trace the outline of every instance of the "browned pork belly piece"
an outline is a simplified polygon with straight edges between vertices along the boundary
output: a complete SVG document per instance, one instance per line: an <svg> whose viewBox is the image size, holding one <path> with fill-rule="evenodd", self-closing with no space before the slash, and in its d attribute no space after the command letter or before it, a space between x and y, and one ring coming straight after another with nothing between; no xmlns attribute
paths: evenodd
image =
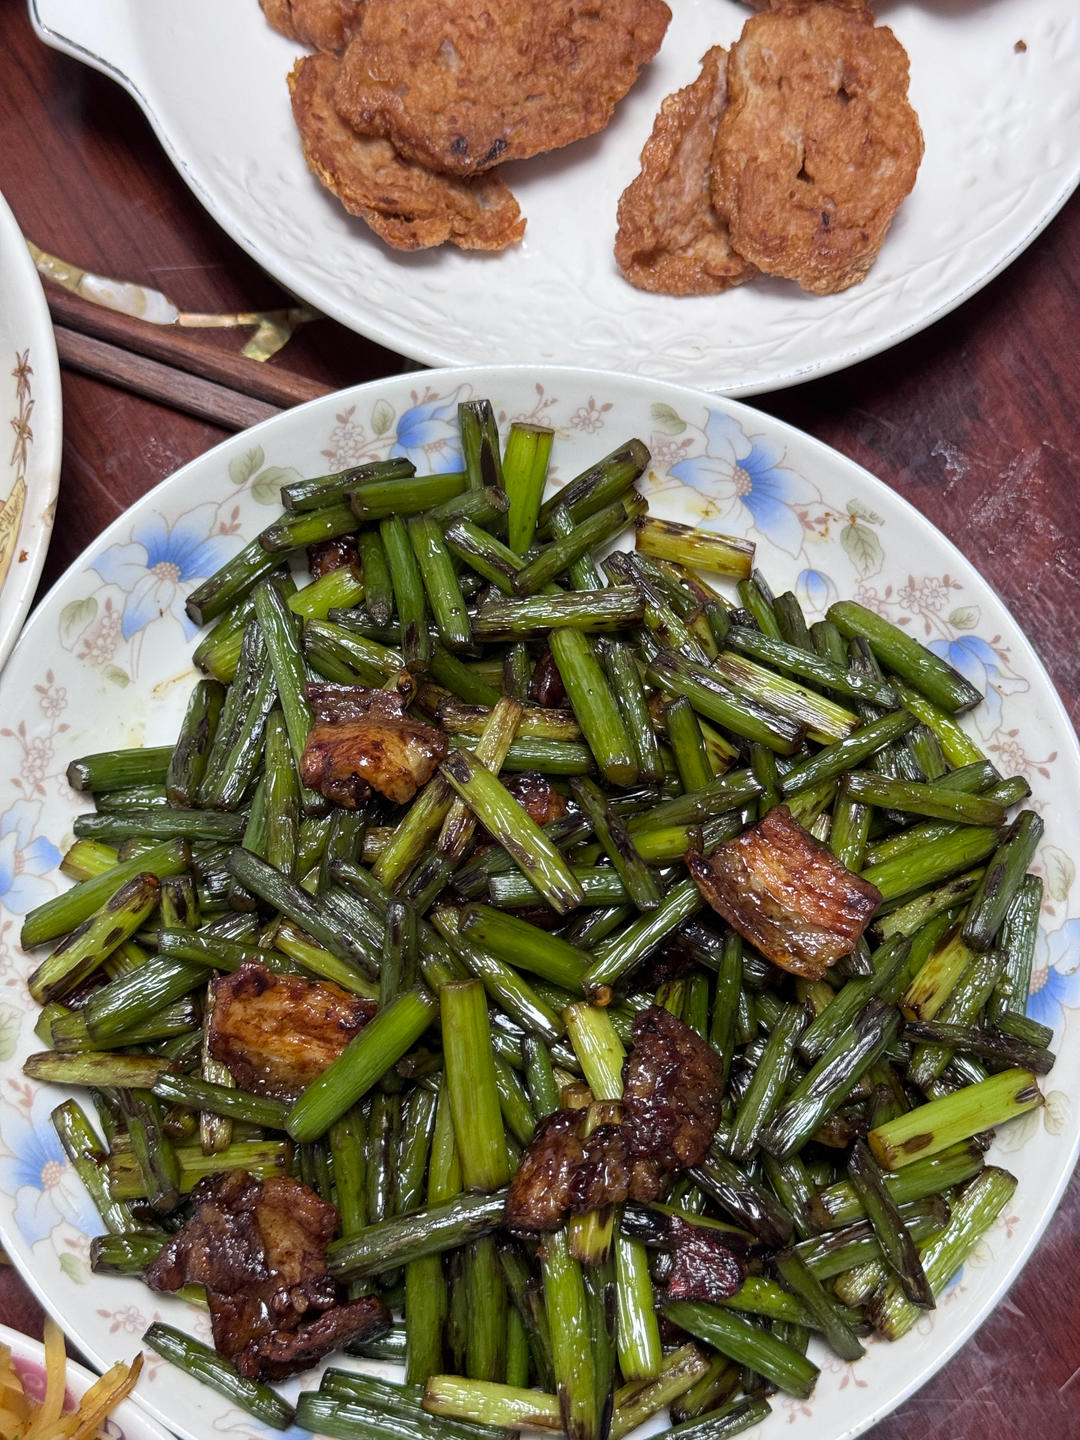
<svg viewBox="0 0 1080 1440"><path fill-rule="evenodd" d="M241 1090L290 1102L333 1061L378 1009L374 1002L352 995L333 983L274 973L255 961L212 981L213 1000L208 1027L208 1043L211 1056L227 1067Z"/></svg>
<svg viewBox="0 0 1080 1440"><path fill-rule="evenodd" d="M536 663L529 687L529 700L544 708L557 708L565 706L567 697L560 673L551 652L546 649Z"/></svg>
<svg viewBox="0 0 1080 1440"><path fill-rule="evenodd" d="M559 1227L570 1203L570 1182L573 1174L584 1158L584 1149L579 1135L583 1114L575 1110L558 1110L540 1122L530 1143L523 1153L511 1182L505 1209L505 1221L510 1228L533 1231L552 1231Z"/></svg>
<svg viewBox="0 0 1080 1440"><path fill-rule="evenodd" d="M582 1214L623 1203L627 1198L644 1199L634 1186L634 1169L626 1154L625 1137L619 1118L621 1107L608 1105L603 1108L617 1112L612 1119L599 1124L586 1135L582 1143L582 1161L571 1177L569 1189L569 1208L571 1213ZM583 1131L588 1128L587 1120L582 1126Z"/></svg>
<svg viewBox="0 0 1080 1440"><path fill-rule="evenodd" d="M259 1180L242 1169L203 1178L192 1190L193 1214L144 1272L152 1289L172 1291L192 1282L205 1285L215 1346L245 1377L275 1380L309 1367L325 1354L347 1343L378 1338L390 1328L391 1316L375 1295L339 1304L339 1288L326 1269L325 1250L338 1225L337 1211L307 1186L285 1176Z"/></svg>
<svg viewBox="0 0 1080 1440"><path fill-rule="evenodd" d="M654 1004L636 1015L632 1029L632 1046L624 1068L623 1111L628 1153L633 1158L648 1161L666 1175L698 1164L706 1155L720 1120L722 1091L722 1059L697 1033L663 1007Z"/></svg>
<svg viewBox="0 0 1080 1440"><path fill-rule="evenodd" d="M602 129L662 40L672 13L664 0L505 0L497 7L479 0L367 0L358 30L345 53L334 97L340 114L358 133L385 136L405 157L451 175L471 176L503 162L555 149Z"/></svg>
<svg viewBox="0 0 1080 1440"><path fill-rule="evenodd" d="M527 771L503 778L503 785L537 824L543 825L566 814L568 806L565 798L540 772Z"/></svg>
<svg viewBox="0 0 1080 1440"><path fill-rule="evenodd" d="M586 1136L587 1110L560 1110L544 1121L522 1156L510 1186L505 1213L508 1227L526 1232L557 1229L566 1213L585 1213L630 1200L648 1204L659 1195L668 1176L698 1163L708 1150L720 1118L721 1058L689 1027L661 1007L653 1006L637 1015L632 1032L633 1046L624 1068L624 1091L620 1122L602 1123Z"/></svg>
<svg viewBox="0 0 1080 1440"><path fill-rule="evenodd" d="M359 552L357 542L354 536L344 536L310 545L307 551L309 569L312 579L319 579L330 572L358 564L359 560Z"/></svg>
<svg viewBox="0 0 1080 1440"><path fill-rule="evenodd" d="M346 808L358 808L374 789L393 801L404 805L426 783L448 751L448 741L444 732L408 716L402 696L388 691L327 683L309 683L305 692L317 718L308 735L299 770L304 784Z"/></svg>
<svg viewBox="0 0 1080 1440"><path fill-rule="evenodd" d="M586 1109L562 1109L544 1119L524 1153L512 1178L505 1209L505 1222L509 1228L530 1233L557 1230L568 1213L586 1213L626 1201L629 1197L644 1202L654 1199L660 1187L653 1172L647 1172L637 1187L632 1186L633 1170L627 1156L622 1124L603 1123L586 1136Z"/></svg>
<svg viewBox="0 0 1080 1440"><path fill-rule="evenodd" d="M386 137L356 134L334 109L332 93L340 62L330 54L301 57L288 78L292 108L308 168L351 214L358 216L391 247L407 252L452 243L463 249L496 251L520 241L526 222L511 191L494 171L469 180L447 176L403 157Z"/></svg>
<svg viewBox="0 0 1080 1440"><path fill-rule="evenodd" d="M770 960L785 969L811 979L820 979L835 961L851 953L881 901L878 889L849 870L794 819L782 804L736 838L716 848L709 856L688 854L687 865L707 902Z"/></svg>
<svg viewBox="0 0 1080 1440"><path fill-rule="evenodd" d="M827 295L862 281L879 252L894 214L914 184L923 151L922 129L908 99L908 56L889 28L875 25L872 12L822 0L796 0L749 17L728 58L728 103L718 128L713 173L713 201L726 213L734 249L765 272L793 279L810 292Z"/></svg>
<svg viewBox="0 0 1080 1440"><path fill-rule="evenodd" d="M636 287L650 292L677 295L718 294L753 277L758 271L732 247L725 213L717 208L711 193L712 157L718 123L726 102L727 51L717 45L706 53L698 79L665 99L641 155L641 171L620 197L614 255L621 274Z"/></svg>
<svg viewBox="0 0 1080 1440"><path fill-rule="evenodd" d="M358 22L365 0L259 0L268 23L276 30L290 38L319 50L338 52L343 50Z"/></svg>
<svg viewBox="0 0 1080 1440"><path fill-rule="evenodd" d="M344 1301L318 1314L295 1330L277 1330L259 1343L260 1373L265 1379L274 1380L312 1368L324 1357L351 1344L373 1341L385 1335L391 1327L391 1318L382 1301L376 1295L368 1295L352 1301Z"/></svg>
<svg viewBox="0 0 1080 1440"><path fill-rule="evenodd" d="M717 1303L735 1294L741 1287L746 1275L746 1263L731 1251L706 1227L690 1223L676 1215L669 1218L668 1245L671 1257L671 1266L667 1276L666 1295L671 1299L703 1301Z"/></svg>

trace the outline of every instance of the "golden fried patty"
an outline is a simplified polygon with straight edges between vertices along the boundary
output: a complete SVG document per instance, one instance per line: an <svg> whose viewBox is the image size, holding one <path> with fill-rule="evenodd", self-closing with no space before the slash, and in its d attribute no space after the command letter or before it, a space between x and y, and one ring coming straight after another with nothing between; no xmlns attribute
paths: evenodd
<svg viewBox="0 0 1080 1440"><path fill-rule="evenodd" d="M301 43L317 49L338 53L344 49L353 30L358 23L364 0L260 0L260 5L270 25L284 35Z"/></svg>
<svg viewBox="0 0 1080 1440"><path fill-rule="evenodd" d="M562 146L605 127L615 105L633 85L640 67L656 54L671 16L665 0L505 0L497 7L475 0L367 0L358 30L347 49L334 96L341 115L360 133L388 137L403 156L449 174L471 176L506 160L523 158Z"/></svg>
<svg viewBox="0 0 1080 1440"><path fill-rule="evenodd" d="M646 291L675 295L717 294L754 276L756 268L733 250L725 215L717 210L709 190L716 130L726 102L726 51L717 45L705 54L699 78L665 99L641 155L641 171L620 197L614 257L622 275L632 284Z"/></svg>
<svg viewBox="0 0 1080 1440"><path fill-rule="evenodd" d="M386 138L359 136L339 117L331 98L340 63L333 55L323 53L300 58L289 77L292 106L308 167L351 213L360 217L395 250L418 250L450 242L464 249L499 250L520 240L526 226L516 200L501 178L490 172L470 181L442 175L402 158Z"/></svg>
<svg viewBox="0 0 1080 1440"><path fill-rule="evenodd" d="M713 178L714 202L727 213L734 249L765 272L792 278L807 290L823 294L843 290L863 279L880 249L893 216L914 183L924 145L918 119L907 98L909 59L890 29L876 25L870 12L820 0L797 1L750 17L728 58L728 103L717 133Z"/></svg>

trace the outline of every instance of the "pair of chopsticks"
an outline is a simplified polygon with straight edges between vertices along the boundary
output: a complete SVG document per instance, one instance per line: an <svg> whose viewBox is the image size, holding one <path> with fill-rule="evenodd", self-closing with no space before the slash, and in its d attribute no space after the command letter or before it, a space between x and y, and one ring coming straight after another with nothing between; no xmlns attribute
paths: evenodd
<svg viewBox="0 0 1080 1440"><path fill-rule="evenodd" d="M329 387L286 370L221 349L176 326L153 324L87 301L58 286L47 283L46 292L61 366L116 386L233 431L239 431L303 402L330 393Z"/></svg>

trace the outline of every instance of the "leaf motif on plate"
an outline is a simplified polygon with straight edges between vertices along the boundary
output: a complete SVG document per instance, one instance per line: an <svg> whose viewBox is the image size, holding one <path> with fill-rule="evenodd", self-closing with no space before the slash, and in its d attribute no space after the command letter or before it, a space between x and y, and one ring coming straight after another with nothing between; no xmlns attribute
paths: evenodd
<svg viewBox="0 0 1080 1440"><path fill-rule="evenodd" d="M1042 1106L1028 1111L999 1128L996 1133L995 1142L1005 1153L1013 1153L1024 1147L1039 1131Z"/></svg>
<svg viewBox="0 0 1080 1440"><path fill-rule="evenodd" d="M11 1058L15 1052L18 1037L19 1023L18 1012L12 1008L5 1006L0 1012L0 1062L5 1062Z"/></svg>
<svg viewBox="0 0 1080 1440"><path fill-rule="evenodd" d="M883 525L885 520L862 501L858 499L852 499L847 502L846 510L849 515L873 525Z"/></svg>
<svg viewBox="0 0 1080 1440"><path fill-rule="evenodd" d="M388 432L392 425L395 417L394 407L384 399L380 399L375 405L372 412L371 421L373 432L376 436L380 436Z"/></svg>
<svg viewBox="0 0 1080 1440"><path fill-rule="evenodd" d="M994 1250L987 1239L982 1238L977 1243L966 1261L974 1268L984 1268L994 1263Z"/></svg>
<svg viewBox="0 0 1080 1440"><path fill-rule="evenodd" d="M948 621L955 629L968 630L976 629L980 620L980 610L978 606L965 606L954 609L948 617Z"/></svg>
<svg viewBox="0 0 1080 1440"><path fill-rule="evenodd" d="M1045 884L1048 895L1057 902L1065 902L1075 880L1076 872L1075 861L1057 846L1044 846L1042 854Z"/></svg>
<svg viewBox="0 0 1080 1440"><path fill-rule="evenodd" d="M884 550L876 533L867 525L855 522L848 525L841 531L841 543L852 561L861 580L866 580L881 570L885 560Z"/></svg>
<svg viewBox="0 0 1080 1440"><path fill-rule="evenodd" d="M270 466L263 470L253 480L251 486L251 494L258 503L266 505L281 505L280 491L283 486L303 479L298 471L291 467Z"/></svg>
<svg viewBox="0 0 1080 1440"><path fill-rule="evenodd" d="M1048 1133L1055 1136L1061 1134L1068 1125L1071 1109L1071 1101L1066 1092L1059 1090L1046 1092L1043 1110L1043 1120Z"/></svg>
<svg viewBox="0 0 1080 1440"><path fill-rule="evenodd" d="M256 446L230 461L228 468L230 478L235 485L242 486L252 479L258 472L264 464L265 456L262 447Z"/></svg>
<svg viewBox="0 0 1080 1440"><path fill-rule="evenodd" d="M74 1255L68 1252L63 1252L59 1258L59 1265L61 1270L67 1278L77 1284L85 1284L89 1277L89 1271L86 1265Z"/></svg>
<svg viewBox="0 0 1080 1440"><path fill-rule="evenodd" d="M686 423L678 414L671 405L664 403L655 403L650 408L650 417L657 428L668 434L675 435L683 433L687 427Z"/></svg>
<svg viewBox="0 0 1080 1440"><path fill-rule="evenodd" d="M125 687L131 683L131 677L122 667L115 665L110 665L104 668L103 673L106 679L111 683L121 688Z"/></svg>
<svg viewBox="0 0 1080 1440"><path fill-rule="evenodd" d="M96 618L98 610L98 603L95 597L91 596L84 599L69 602L61 612L58 630L61 643L66 648L70 648L78 637Z"/></svg>

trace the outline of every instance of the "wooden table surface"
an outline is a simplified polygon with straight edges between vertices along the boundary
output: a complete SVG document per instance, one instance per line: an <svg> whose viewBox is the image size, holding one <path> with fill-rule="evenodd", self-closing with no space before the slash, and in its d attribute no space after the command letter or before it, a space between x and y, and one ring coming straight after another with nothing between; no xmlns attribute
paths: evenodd
<svg viewBox="0 0 1080 1440"><path fill-rule="evenodd" d="M890 484L949 536L996 588L1042 656L1075 725L1080 723L1080 485L1076 477L1080 391L1080 207L1073 202L1004 273L951 316L888 353L830 377L751 402L827 442ZM6 59L0 97L0 187L25 233L48 251L94 271L162 288L186 310L267 309L285 303L281 290L203 213L167 161L137 106L113 83L37 42L21 0L0 0L0 52ZM1080 1286L1080 1187L1075 1178L1060 1209L1010 1295L965 1348L919 1393L871 1432L874 1440L982 1440L988 1436L1065 1440L1080 1434L1080 1331L1074 1298ZM225 437L222 429L70 371L64 378L63 474L56 523L42 585L53 582L95 535L154 484ZM408 362L325 319L303 328L274 363L334 388L400 371ZM39 1334L42 1313L19 1277L0 1268L0 1320ZM216 343L239 348L233 331Z"/></svg>

